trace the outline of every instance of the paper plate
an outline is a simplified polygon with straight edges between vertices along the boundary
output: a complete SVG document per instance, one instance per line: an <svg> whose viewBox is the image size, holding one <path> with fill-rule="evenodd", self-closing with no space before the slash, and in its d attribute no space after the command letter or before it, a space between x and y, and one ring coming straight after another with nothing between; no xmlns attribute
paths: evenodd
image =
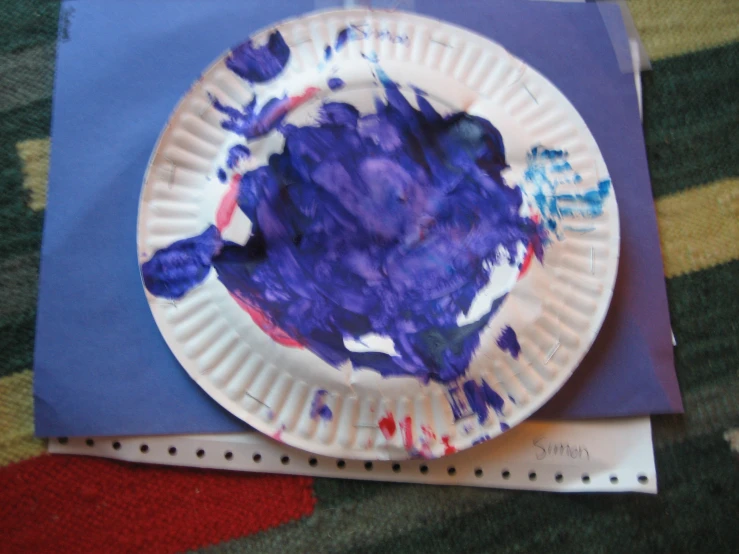
<svg viewBox="0 0 739 554"><path fill-rule="evenodd" d="M605 163L587 126L570 103L545 77L488 39L447 23L401 12L344 10L311 14L262 31L215 62L192 87L174 111L154 150L141 193L137 245L147 299L165 340L187 372L216 402L260 431L297 447L334 457L376 459L442 456L488 440L528 417L563 385L590 347L602 323L612 295L619 254L619 214Z"/></svg>

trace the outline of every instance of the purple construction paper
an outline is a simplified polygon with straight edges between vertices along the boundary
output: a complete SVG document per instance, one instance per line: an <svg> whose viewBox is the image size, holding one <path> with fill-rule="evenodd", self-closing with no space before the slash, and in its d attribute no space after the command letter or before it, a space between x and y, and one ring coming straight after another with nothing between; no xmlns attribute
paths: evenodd
<svg viewBox="0 0 739 554"><path fill-rule="evenodd" d="M67 23L59 43L52 127L53 145L42 256L35 364L36 433L41 436L111 435L233 432L249 428L212 401L189 377L170 352L152 318L139 277L135 245L138 198L148 158L169 113L200 72L227 49L262 27L313 9L315 0L270 3L253 0L64 2L61 10ZM665 287L645 153L632 76L621 72L603 19L610 11L594 5L460 0L453 2L416 0L417 12L462 25L493 38L547 76L569 98L590 126L607 162L621 211L622 237L621 263L612 307L593 349L562 391L537 415L554 418L604 417L682 411L674 370Z"/></svg>

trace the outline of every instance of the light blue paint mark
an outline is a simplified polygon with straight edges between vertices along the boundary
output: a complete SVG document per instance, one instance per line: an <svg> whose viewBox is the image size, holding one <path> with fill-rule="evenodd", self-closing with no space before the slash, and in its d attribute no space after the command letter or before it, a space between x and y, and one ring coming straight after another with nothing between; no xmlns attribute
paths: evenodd
<svg viewBox="0 0 739 554"><path fill-rule="evenodd" d="M541 146L534 146L527 155L527 168L524 173L526 184L525 189L542 216L547 227L558 239L562 240L562 231L560 224L562 218L575 218L592 219L602 215L605 201L610 194L611 182L608 178L601 180L594 189L567 193L557 192L564 186L572 186L582 183L582 177L575 171L567 160L568 154L565 150L548 149Z"/></svg>

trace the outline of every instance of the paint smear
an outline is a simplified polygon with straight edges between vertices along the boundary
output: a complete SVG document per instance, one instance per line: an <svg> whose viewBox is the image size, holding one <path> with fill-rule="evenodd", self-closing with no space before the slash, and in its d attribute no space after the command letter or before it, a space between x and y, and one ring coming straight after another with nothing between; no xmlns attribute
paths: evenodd
<svg viewBox="0 0 739 554"><path fill-rule="evenodd" d="M502 415L504 401L502 397L488 385L484 378L479 384L474 380L469 380L462 385L470 408L477 416L478 420L481 424L487 422L490 407L499 415Z"/></svg>
<svg viewBox="0 0 739 554"><path fill-rule="evenodd" d="M396 431L396 423L394 417L392 413L388 412L384 417L379 420L378 425L382 433L386 440L391 439L394 435Z"/></svg>
<svg viewBox="0 0 739 554"><path fill-rule="evenodd" d="M159 297L175 300L181 298L190 290L204 281L210 271L213 258L220 251L224 244L217 228L211 224L204 232L197 236L177 241L164 249L159 250L146 262L142 264L141 271L144 284L147 290L152 294Z"/></svg>
<svg viewBox="0 0 739 554"><path fill-rule="evenodd" d="M492 438L488 435L483 435L473 440L471 444L473 446L484 443Z"/></svg>
<svg viewBox="0 0 739 554"><path fill-rule="evenodd" d="M236 108L222 104L219 100L212 96L210 98L215 109L228 117L220 123L222 127L247 139L255 139L265 135L274 130L279 128L287 114L315 96L320 90L315 87L311 87L305 90L303 94L291 97L287 96L280 98L271 98L262 108L257 109L257 97L255 97L241 109Z"/></svg>
<svg viewBox="0 0 739 554"><path fill-rule="evenodd" d="M496 342L498 346L501 350L506 351L515 359L517 359L521 350L515 331L509 326L505 326L502 331Z"/></svg>
<svg viewBox="0 0 739 554"><path fill-rule="evenodd" d="M255 46L251 39L235 48L226 59L226 66L242 78L252 83L262 83L273 79L283 71L290 57L290 49L278 30L270 34L266 43L262 46Z"/></svg>
<svg viewBox="0 0 739 554"><path fill-rule="evenodd" d="M410 416L406 416L400 423L400 429L402 436L404 448L409 452L414 450L414 445L412 429L412 420Z"/></svg>
<svg viewBox="0 0 739 554"><path fill-rule="evenodd" d="M249 158L251 154L250 150L244 145L239 144L230 148L227 157L226 164L229 169L233 170L236 166L241 160Z"/></svg>
<svg viewBox="0 0 739 554"><path fill-rule="evenodd" d="M337 368L349 360L355 368L369 368L385 376L412 376L424 381L451 382L464 375L486 326L506 297L499 297L479 319L458 326L458 315L467 313L478 293L488 284L494 266L517 263L519 248L532 246L539 257L545 230L535 219L522 215L523 190L505 183L501 174L507 167L502 135L488 120L464 113L438 114L427 99L416 92L417 109L380 67L374 67L385 93L376 100L376 113L361 115L354 106L340 102L325 102L313 125L299 126L283 123L288 112L314 96L318 89L307 89L303 95L272 99L258 109L256 98L242 110L222 105L214 98L214 106L226 116L222 127L250 140L275 130L284 136L283 150L270 156L268 164L243 174L239 183L237 205L252 223L252 234L246 245L225 244L217 257L201 257L200 263L211 261L223 285L253 313L262 314L274 328ZM393 350L354 352L345 346L372 334L392 342Z"/></svg>
<svg viewBox="0 0 739 554"><path fill-rule="evenodd" d="M239 184L242 176L237 174L233 176L228 190L222 199L216 213L216 226L221 234L230 223L237 207L237 200L239 193Z"/></svg>
<svg viewBox="0 0 739 554"><path fill-rule="evenodd" d="M329 87L332 91L335 91L340 89L344 87L345 85L344 81L342 79L335 77L329 79L327 83Z"/></svg>
<svg viewBox="0 0 739 554"><path fill-rule="evenodd" d="M330 421L333 415L331 410L326 403L326 399L329 393L325 390L317 390L312 401L309 415L313 419L322 419L326 421Z"/></svg>
<svg viewBox="0 0 739 554"><path fill-rule="evenodd" d="M458 450L452 445L450 445L450 437L448 436L442 436L441 441L444 446L444 455L449 455L454 453Z"/></svg>
<svg viewBox="0 0 739 554"><path fill-rule="evenodd" d="M563 217L591 219L602 215L605 201L610 194L611 184L610 178L601 180L594 189L582 190L582 177L575 171L567 160L569 154L564 150L548 149L537 145L527 154L527 168L524 174L530 196L541 214L548 230L557 238L561 240L563 236L560 222ZM564 187L577 192L562 193L558 191Z"/></svg>

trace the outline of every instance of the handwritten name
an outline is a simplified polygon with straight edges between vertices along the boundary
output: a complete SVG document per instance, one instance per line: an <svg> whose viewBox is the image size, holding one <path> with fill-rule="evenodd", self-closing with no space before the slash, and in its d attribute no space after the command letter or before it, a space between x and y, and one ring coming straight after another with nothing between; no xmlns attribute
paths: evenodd
<svg viewBox="0 0 739 554"><path fill-rule="evenodd" d="M374 30L370 24L363 24L359 25L351 24L350 27L351 30L350 39L357 40L372 38L373 36L379 40L387 40L395 44L406 44L410 41L408 35L397 35L392 33L388 30Z"/></svg>
<svg viewBox="0 0 739 554"><path fill-rule="evenodd" d="M573 459L581 459L590 460L589 450L583 445L574 445L564 442L547 442L544 436L533 440L533 445L536 449L536 460L542 460L548 457L567 457Z"/></svg>

